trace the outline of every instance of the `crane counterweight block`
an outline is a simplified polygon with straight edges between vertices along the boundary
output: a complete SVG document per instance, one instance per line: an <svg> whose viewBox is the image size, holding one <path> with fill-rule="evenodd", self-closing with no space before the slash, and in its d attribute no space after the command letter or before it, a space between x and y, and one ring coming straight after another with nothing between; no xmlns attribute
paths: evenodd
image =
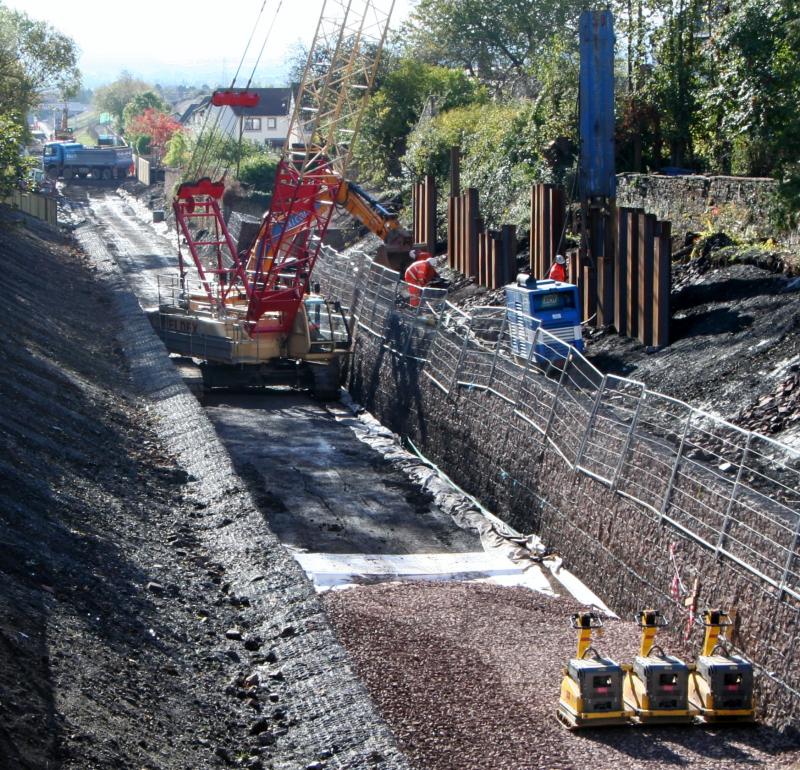
<svg viewBox="0 0 800 770"><path fill-rule="evenodd" d="M219 107L224 106L238 106L248 108L256 107L260 98L258 92L251 90L244 90L226 89L216 91L212 94L211 101L212 105Z"/></svg>

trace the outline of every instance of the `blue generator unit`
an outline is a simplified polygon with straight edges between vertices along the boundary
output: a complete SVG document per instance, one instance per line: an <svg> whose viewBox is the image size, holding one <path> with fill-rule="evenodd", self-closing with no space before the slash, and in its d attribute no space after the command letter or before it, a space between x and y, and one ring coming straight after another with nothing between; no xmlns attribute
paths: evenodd
<svg viewBox="0 0 800 770"><path fill-rule="evenodd" d="M509 311L507 315L512 348L514 354L527 358L534 343L536 330L541 327L558 340L542 337L534 352L535 359L538 363L563 361L567 356L571 347L579 351L584 349L582 334L580 302L576 285L547 279L538 281L527 274L519 274L515 283L505 286L506 306Z"/></svg>

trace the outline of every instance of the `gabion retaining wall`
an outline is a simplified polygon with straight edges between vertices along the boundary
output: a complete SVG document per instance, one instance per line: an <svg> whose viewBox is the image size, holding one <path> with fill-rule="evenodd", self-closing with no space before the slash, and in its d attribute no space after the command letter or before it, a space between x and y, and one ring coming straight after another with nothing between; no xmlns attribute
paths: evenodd
<svg viewBox="0 0 800 770"><path fill-rule="evenodd" d="M798 621L798 458L786 449L731 426L672 399L647 392L640 383L603 376L577 355L566 369L542 365L530 351L527 360L514 352L513 324L495 307L464 316L432 294L426 310L407 306L403 284L358 254L348 259L327 252L318 273L327 289L356 312L357 334L347 382L353 396L394 431L407 438L471 494L516 528L537 533L621 615L631 615L645 606L660 607L673 617L672 634L679 640L686 631L686 612L671 595L677 574L686 592L696 578L702 583L700 607L716 605L738 609L735 645L757 665L761 714L778 728L790 728L800 718L800 680L794 660ZM702 631L695 623L688 636L686 658L696 654Z"/></svg>

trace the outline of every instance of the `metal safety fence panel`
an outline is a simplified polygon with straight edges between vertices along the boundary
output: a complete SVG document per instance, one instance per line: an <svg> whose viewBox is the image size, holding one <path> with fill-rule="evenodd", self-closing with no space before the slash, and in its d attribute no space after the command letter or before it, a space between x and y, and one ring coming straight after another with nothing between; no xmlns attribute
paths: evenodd
<svg viewBox="0 0 800 770"><path fill-rule="evenodd" d="M641 382L602 373L573 347L564 358L565 344L524 313L500 307L475 307L467 313L446 302L445 294L417 295L391 270L366 261L359 268L331 261L329 283L339 292L359 295L353 306L360 328L378 337L397 354L423 362L422 374L445 393L472 398L481 391L499 399L508 407L498 412L511 430L526 424L576 471L593 477L617 493L649 510L655 518L748 572L782 596L800 597L800 453L792 448L736 426L675 399L646 389ZM334 274L341 269L345 277L338 283Z"/></svg>
<svg viewBox="0 0 800 770"><path fill-rule="evenodd" d="M468 332L469 316L459 309L446 302L443 310L439 317L439 322L430 344L427 361L423 373L438 387L446 393L451 394L457 386L457 378L465 342Z"/></svg>
<svg viewBox="0 0 800 770"><path fill-rule="evenodd" d="M613 483L615 489L625 495L644 504L656 513L660 513L678 455L682 434L681 425L689 418L691 407L674 399L647 391L643 387L632 423L627 452L620 460L620 466Z"/></svg>
<svg viewBox="0 0 800 770"><path fill-rule="evenodd" d="M632 432L644 389L643 384L627 379L607 374L602 380L595 399L576 462L578 468L611 486L618 482L620 470L625 458L628 454L633 436Z"/></svg>
<svg viewBox="0 0 800 770"><path fill-rule="evenodd" d="M321 293L326 297L341 304L345 311L352 310L363 272L370 259L364 251L354 250L347 253L340 253L325 244L321 250L316 264L314 276L315 282L319 283Z"/></svg>

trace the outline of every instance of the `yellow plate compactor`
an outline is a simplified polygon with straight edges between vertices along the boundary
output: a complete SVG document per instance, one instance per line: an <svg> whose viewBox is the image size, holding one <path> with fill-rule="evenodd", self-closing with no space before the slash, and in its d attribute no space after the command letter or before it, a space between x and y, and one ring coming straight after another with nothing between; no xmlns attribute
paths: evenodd
<svg viewBox="0 0 800 770"><path fill-rule="evenodd" d="M677 657L665 654L662 648L654 643L658 629L667 625L667 621L658 610L646 609L640 612L638 620L642 633L639 655L635 658L632 666L625 666L626 672L624 683L624 701L638 723L688 723L694 720L695 712L689 707L688 698L690 667Z"/></svg>
<svg viewBox="0 0 800 770"><path fill-rule="evenodd" d="M731 654L726 647L723 634L732 624L728 614L718 609L706 609L702 614L705 631L703 647L694 669L689 675L689 701L704 722L750 722L754 721L753 665L742 657Z"/></svg>
<svg viewBox="0 0 800 770"><path fill-rule="evenodd" d="M578 630L577 656L568 662L562 681L559 707L556 713L558 720L571 730L589 727L629 724L628 713L623 706L623 668L613 660L601 656L591 645L592 633L602 628L602 621L598 615L592 612L581 612L573 615L571 619L572 627Z"/></svg>

